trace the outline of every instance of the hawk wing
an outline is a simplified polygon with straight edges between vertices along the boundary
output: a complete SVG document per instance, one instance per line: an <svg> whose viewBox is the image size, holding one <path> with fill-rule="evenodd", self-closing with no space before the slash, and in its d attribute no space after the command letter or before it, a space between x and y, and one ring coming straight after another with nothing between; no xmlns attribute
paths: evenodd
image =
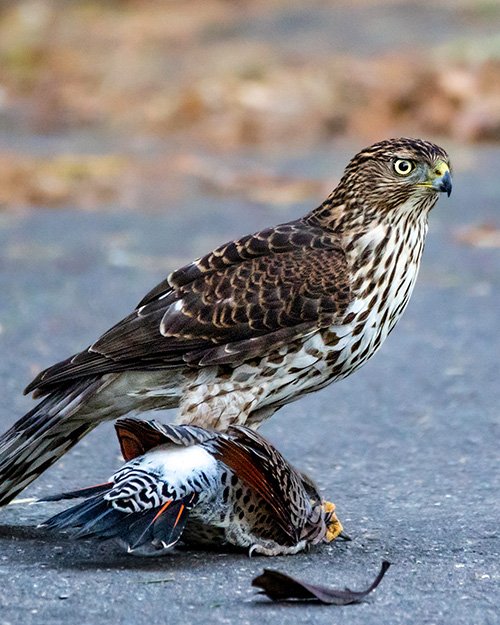
<svg viewBox="0 0 500 625"><path fill-rule="evenodd" d="M188 365L205 366L224 364L237 364L257 356L262 356L287 343L341 318L350 300L351 292L346 258L338 237L319 228L310 217L267 229L224 245L202 258L174 272L142 299L136 310L105 333L100 339L86 350L45 370L27 387L26 392L37 390L38 395L50 392L60 384L83 377L127 370L164 369Z"/></svg>

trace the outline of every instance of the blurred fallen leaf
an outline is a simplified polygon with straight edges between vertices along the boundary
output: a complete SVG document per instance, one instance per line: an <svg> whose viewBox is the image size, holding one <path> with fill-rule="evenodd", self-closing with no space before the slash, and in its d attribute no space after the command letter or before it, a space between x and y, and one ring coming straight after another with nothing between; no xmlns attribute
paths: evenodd
<svg viewBox="0 0 500 625"><path fill-rule="evenodd" d="M457 231L456 237L460 242L477 247L486 248L500 247L500 228L498 224L491 222L487 222L480 224L473 224L462 228Z"/></svg>
<svg viewBox="0 0 500 625"><path fill-rule="evenodd" d="M329 191L330 183L326 187L323 182L312 179L288 177L264 170L256 171L240 170L227 167L215 166L211 160L190 155L178 160L178 170L183 173L197 177L204 185L207 191L247 198L252 201L275 206L284 205L305 201L314 196L319 196Z"/></svg>
<svg viewBox="0 0 500 625"><path fill-rule="evenodd" d="M322 603L332 605L346 605L359 602L376 588L379 584L390 566L389 562L383 561L381 569L373 583L364 591L353 591L346 587L343 591L321 586L311 585L277 571L265 569L263 574L255 578L252 582L252 586L263 589L258 594L265 594L271 599L275 601L300 600L316 600Z"/></svg>
<svg viewBox="0 0 500 625"><path fill-rule="evenodd" d="M2 153L0 157L0 205L13 206L33 205L54 207L58 206L77 205L83 208L90 208L97 205L114 201L120 196L120 191L128 169L128 164L125 159L115 154L91 155L61 154L52 158L44 158L15 153Z"/></svg>

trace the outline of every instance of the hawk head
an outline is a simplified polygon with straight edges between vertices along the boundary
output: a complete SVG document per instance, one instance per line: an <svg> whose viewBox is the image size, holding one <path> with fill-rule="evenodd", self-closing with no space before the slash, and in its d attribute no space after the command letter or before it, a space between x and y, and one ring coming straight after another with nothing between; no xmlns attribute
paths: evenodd
<svg viewBox="0 0 500 625"><path fill-rule="evenodd" d="M434 206L441 191L450 195L452 187L449 157L443 149L432 143L417 139L400 138L379 142L358 153L349 163L339 184L329 200L344 206L344 216L364 221L384 217L396 219L404 214L411 217L426 214Z"/></svg>

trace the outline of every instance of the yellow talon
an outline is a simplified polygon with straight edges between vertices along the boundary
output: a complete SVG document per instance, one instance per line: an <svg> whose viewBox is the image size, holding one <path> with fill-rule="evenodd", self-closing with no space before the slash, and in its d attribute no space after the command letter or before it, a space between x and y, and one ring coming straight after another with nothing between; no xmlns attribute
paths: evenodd
<svg viewBox="0 0 500 625"><path fill-rule="evenodd" d="M343 530L342 524L340 522L334 512L335 508L335 504L331 502L324 501L322 506L326 513L329 513L331 516L329 521L327 525L327 532L325 536L325 542L330 542L334 540Z"/></svg>

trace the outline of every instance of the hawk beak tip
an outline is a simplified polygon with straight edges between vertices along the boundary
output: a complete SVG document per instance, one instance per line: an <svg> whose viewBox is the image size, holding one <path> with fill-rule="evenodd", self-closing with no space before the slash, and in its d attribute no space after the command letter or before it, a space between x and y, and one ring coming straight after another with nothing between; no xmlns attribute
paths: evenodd
<svg viewBox="0 0 500 625"><path fill-rule="evenodd" d="M437 184L437 190L440 192L446 192L448 197L451 195L452 189L452 182L451 177L449 171L446 171L440 179L436 180Z"/></svg>

